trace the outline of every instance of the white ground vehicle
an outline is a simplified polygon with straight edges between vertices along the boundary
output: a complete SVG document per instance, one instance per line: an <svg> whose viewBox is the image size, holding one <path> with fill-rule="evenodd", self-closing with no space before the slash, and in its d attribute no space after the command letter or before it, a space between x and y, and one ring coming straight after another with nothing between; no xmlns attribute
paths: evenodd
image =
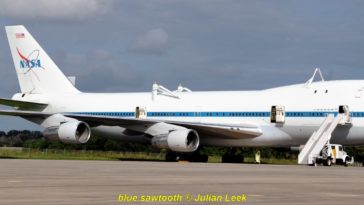
<svg viewBox="0 0 364 205"><path fill-rule="evenodd" d="M346 166L350 164L353 164L354 160L354 158L348 155L343 149L342 145L338 144L327 144L322 150L318 156L314 157L314 165L320 164L322 163L326 166L330 166L333 164L342 164Z"/></svg>

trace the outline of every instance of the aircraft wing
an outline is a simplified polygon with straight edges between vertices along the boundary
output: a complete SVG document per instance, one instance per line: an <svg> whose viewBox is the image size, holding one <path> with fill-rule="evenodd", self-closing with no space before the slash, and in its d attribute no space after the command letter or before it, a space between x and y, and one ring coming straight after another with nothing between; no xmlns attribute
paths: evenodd
<svg viewBox="0 0 364 205"><path fill-rule="evenodd" d="M225 124L203 123L196 123L176 121L146 119L123 118L108 116L99 116L91 115L75 114L61 113L62 115L82 121L88 123L92 127L101 125L112 126L118 126L126 128L134 131L141 132L147 127L152 125L158 123L162 122L172 124L185 127L197 131L201 137L207 136L208 137L230 139L240 139L253 138L261 135L262 131L259 125L253 124L255 123L244 122L237 124ZM4 110L0 110L0 115L17 116L25 118L45 118L57 113L51 113L31 111Z"/></svg>
<svg viewBox="0 0 364 205"><path fill-rule="evenodd" d="M235 139L239 139L252 138L260 136L263 133L259 125L253 124L254 123L245 122L237 124L223 124L205 123L201 123L179 122L168 122L167 120L167 123L173 124L185 127L192 129L196 131L202 136L206 136L216 138Z"/></svg>

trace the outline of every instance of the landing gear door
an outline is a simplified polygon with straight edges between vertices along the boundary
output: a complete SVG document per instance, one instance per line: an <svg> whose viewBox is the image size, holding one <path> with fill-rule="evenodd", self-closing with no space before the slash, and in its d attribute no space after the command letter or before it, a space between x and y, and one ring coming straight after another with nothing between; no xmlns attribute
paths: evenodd
<svg viewBox="0 0 364 205"><path fill-rule="evenodd" d="M281 105L276 105L271 107L271 123L284 123L285 121L285 107Z"/></svg>
<svg viewBox="0 0 364 205"><path fill-rule="evenodd" d="M146 119L147 117L147 111L145 107L142 107L138 106L137 108L136 106L135 113L135 118L140 119Z"/></svg>

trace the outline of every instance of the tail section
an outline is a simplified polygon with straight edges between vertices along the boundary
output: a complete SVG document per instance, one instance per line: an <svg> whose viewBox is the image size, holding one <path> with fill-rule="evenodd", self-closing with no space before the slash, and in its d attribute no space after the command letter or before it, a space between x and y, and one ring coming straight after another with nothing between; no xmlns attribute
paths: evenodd
<svg viewBox="0 0 364 205"><path fill-rule="evenodd" d="M72 84L53 61L41 47L24 26L18 25L20 26L7 26L5 27L9 44L22 93L44 94L49 93L77 93L79 92Z"/></svg>

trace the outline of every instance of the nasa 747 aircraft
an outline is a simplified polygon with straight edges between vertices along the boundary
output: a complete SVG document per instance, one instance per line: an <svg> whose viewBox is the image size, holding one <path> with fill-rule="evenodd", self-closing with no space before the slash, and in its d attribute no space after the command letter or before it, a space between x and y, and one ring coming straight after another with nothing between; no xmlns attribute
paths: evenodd
<svg viewBox="0 0 364 205"><path fill-rule="evenodd" d="M171 91L155 83L151 92L141 93L81 93L64 74L23 26L7 26L6 31L21 91L9 99L0 99L0 104L16 108L12 110L1 110L0 115L18 116L44 127L44 136L50 139L57 139L67 143L86 143L94 133L110 138L132 142L148 143L155 147L168 149L175 153L195 152L200 146L207 145L230 147L252 146L257 147L269 146L276 147L301 147L299 162L303 164L313 163L312 156L318 153L328 143L338 143L344 145L364 145L364 80L322 81L312 82L315 75L306 83L257 91L195 92L181 86L175 91Z"/></svg>

